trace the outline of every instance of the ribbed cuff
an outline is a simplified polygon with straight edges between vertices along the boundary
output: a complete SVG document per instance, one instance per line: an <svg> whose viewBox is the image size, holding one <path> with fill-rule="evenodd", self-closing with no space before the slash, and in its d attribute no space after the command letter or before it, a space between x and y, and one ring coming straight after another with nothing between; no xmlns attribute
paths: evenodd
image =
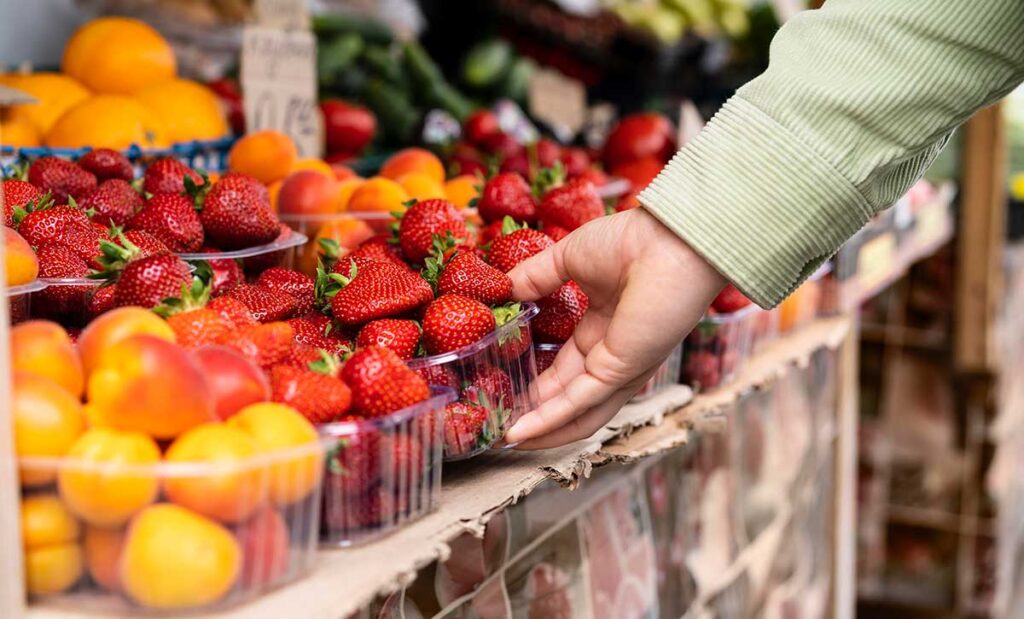
<svg viewBox="0 0 1024 619"><path fill-rule="evenodd" d="M647 210L677 234L758 305L768 308L777 305L870 219L871 208L856 188L809 146L749 102L735 96L728 101L700 135L678 153L638 198Z"/></svg>

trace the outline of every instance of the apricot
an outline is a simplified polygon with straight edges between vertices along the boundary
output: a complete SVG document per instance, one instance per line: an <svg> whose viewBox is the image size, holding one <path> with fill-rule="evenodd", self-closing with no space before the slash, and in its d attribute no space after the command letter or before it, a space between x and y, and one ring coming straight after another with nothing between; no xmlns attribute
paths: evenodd
<svg viewBox="0 0 1024 619"><path fill-rule="evenodd" d="M322 258L320 240L329 239L337 242L343 255L355 249L362 243L375 235L374 229L365 221L353 218L340 217L324 223L319 229L312 240L304 246L299 262L299 267L301 271L310 275L315 275L318 260Z"/></svg>
<svg viewBox="0 0 1024 619"><path fill-rule="evenodd" d="M443 184L445 180L445 171L443 163L435 154L423 148L411 147L399 151L393 155L385 162L380 171L381 176L391 179L396 180L409 173L421 173L431 178L439 184Z"/></svg>
<svg viewBox="0 0 1024 619"><path fill-rule="evenodd" d="M159 488L155 465L160 461L160 451L153 439L139 432L124 432L107 428L93 428L84 433L67 453L68 461L58 474L58 486L61 497L72 511L91 524L107 527L121 525L137 512L156 499Z"/></svg>
<svg viewBox="0 0 1024 619"><path fill-rule="evenodd" d="M360 184L351 195L347 204L347 210L354 212L403 212L407 208L405 204L409 201L410 197L403 187L393 180L381 177L373 177Z"/></svg>
<svg viewBox="0 0 1024 619"><path fill-rule="evenodd" d="M81 548L78 543L65 543L34 549L27 550L24 557L26 574L26 587L29 594L38 596L56 594L68 590L78 582L83 572L83 561Z"/></svg>
<svg viewBox="0 0 1024 619"><path fill-rule="evenodd" d="M268 401L271 396L270 384L265 373L260 368L238 352L225 346L211 346L199 347L191 353L193 358L207 378L214 404L214 413L220 420L225 420L246 406L259 402Z"/></svg>
<svg viewBox="0 0 1024 619"><path fill-rule="evenodd" d="M119 564L125 537L125 530L117 528L111 529L86 525L83 543L86 567L92 579L106 589L112 592L117 592L121 589L119 569Z"/></svg>
<svg viewBox="0 0 1024 619"><path fill-rule="evenodd" d="M460 175L446 182L444 188L447 199L454 204L460 209L464 209L469 207L472 200L479 197L480 188L485 181L474 175Z"/></svg>
<svg viewBox="0 0 1024 619"><path fill-rule="evenodd" d="M84 389L84 376L82 362L75 347L67 333L61 326L53 322L38 320L32 320L13 327L11 331L11 356L13 368L49 378L61 386L76 398L80 398Z"/></svg>
<svg viewBox="0 0 1024 619"><path fill-rule="evenodd" d="M21 522L22 542L27 549L34 549L51 545L72 542L79 539L81 531L78 521L65 505L55 494L48 493L29 496L22 500L21 513Z"/></svg>
<svg viewBox="0 0 1024 619"><path fill-rule="evenodd" d="M262 183L268 185L287 176L292 170L298 159L298 154L296 146L289 136L275 130L264 130L247 134L236 142L229 151L228 160L229 170L250 175Z"/></svg>
<svg viewBox="0 0 1024 619"><path fill-rule="evenodd" d="M249 520L239 527L236 536L242 550L243 558L241 581L244 587L260 587L272 584L281 579L289 568L289 532L284 520L278 511L270 507L266 507L258 512Z"/></svg>
<svg viewBox="0 0 1024 619"><path fill-rule="evenodd" d="M293 215L304 216L329 214L334 212L337 198L337 180L318 171L302 170L289 175L284 181L277 196L278 212L284 215Z"/></svg>
<svg viewBox="0 0 1024 619"><path fill-rule="evenodd" d="M37 278L39 269L37 256L25 239L13 229L5 226L4 231L5 280L8 286L17 286L31 282Z"/></svg>
<svg viewBox="0 0 1024 619"><path fill-rule="evenodd" d="M85 430L85 421L79 401L51 379L16 369L13 376L12 393L12 410L15 452L19 458L30 457L57 457L66 455ZM53 481L56 476L56 469L50 465L35 466L22 464L20 475L22 483L27 486L44 485Z"/></svg>
<svg viewBox="0 0 1024 619"><path fill-rule="evenodd" d="M335 172L331 165L321 159L313 158L300 158L294 163L290 171L290 175L300 171L312 171L320 173L332 179L335 179Z"/></svg>
<svg viewBox="0 0 1024 619"><path fill-rule="evenodd" d="M341 181L353 178L358 178L357 174L351 167L339 162L328 163L335 176L336 180Z"/></svg>
<svg viewBox="0 0 1024 619"><path fill-rule="evenodd" d="M344 212L348 210L351 198L354 193L366 181L358 177L351 177L340 181L336 184L337 192L334 207L336 212Z"/></svg>
<svg viewBox="0 0 1024 619"><path fill-rule="evenodd" d="M170 342L176 341L174 331L163 319L147 309L129 306L114 309L103 314L91 322L82 332L78 340L78 347L82 357L83 366L87 376L98 365L103 352L119 342L133 335L147 334L162 338Z"/></svg>
<svg viewBox="0 0 1024 619"><path fill-rule="evenodd" d="M419 172L412 172L404 175L397 179L398 183L403 187L409 195L411 199L421 200L436 199L445 199L446 195L444 187L442 184L426 174Z"/></svg>
<svg viewBox="0 0 1024 619"><path fill-rule="evenodd" d="M81 530L78 521L56 495L47 493L27 497L21 503L21 532L25 553L25 564L27 589L31 595L46 595L65 591L78 581L82 572L81 551L78 544Z"/></svg>
<svg viewBox="0 0 1024 619"><path fill-rule="evenodd" d="M142 432L156 439L172 439L189 429L203 423L216 420L212 395L205 376L188 351L166 340L150 335L133 335L104 350L99 363L90 374L87 388L88 402L102 424L122 430Z"/></svg>

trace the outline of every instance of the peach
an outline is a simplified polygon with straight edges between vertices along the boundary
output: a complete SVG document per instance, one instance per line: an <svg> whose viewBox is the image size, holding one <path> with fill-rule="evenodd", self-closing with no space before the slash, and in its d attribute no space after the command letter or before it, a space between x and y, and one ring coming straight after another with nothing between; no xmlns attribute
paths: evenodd
<svg viewBox="0 0 1024 619"><path fill-rule="evenodd" d="M404 188L411 198L419 201L431 199L445 199L446 197L444 186L429 175L418 172L413 172L404 175L397 179L398 183Z"/></svg>
<svg viewBox="0 0 1024 619"><path fill-rule="evenodd" d="M335 173L331 165L321 159L311 158L301 158L294 163L290 171L290 174L305 170L318 172L330 178L335 178Z"/></svg>
<svg viewBox="0 0 1024 619"><path fill-rule="evenodd" d="M336 186L337 188L337 193L334 207L336 212L347 212L351 198L357 189L365 182L364 179L357 177L352 177L339 181Z"/></svg>
<svg viewBox="0 0 1024 619"><path fill-rule="evenodd" d="M14 427L14 442L15 452L18 457L57 457L65 455L73 446L85 430L85 421L79 401L50 379L16 369L13 376L11 408ZM49 466L23 466L20 472L22 483L27 486L44 485L53 481L56 475L55 467Z"/></svg>
<svg viewBox="0 0 1024 619"><path fill-rule="evenodd" d="M404 212L406 208L405 204L409 201L410 197L403 187L395 181L384 177L373 177L361 183L350 196L347 205L347 210L354 212Z"/></svg>
<svg viewBox="0 0 1024 619"><path fill-rule="evenodd" d="M312 240L304 246L299 262L299 270L314 277L318 260L321 256L320 240L329 239L337 242L341 250L339 254L344 255L358 247L362 243L375 235L374 229L366 221L355 219L341 218L326 222L321 226Z"/></svg>
<svg viewBox="0 0 1024 619"><path fill-rule="evenodd" d="M259 511L248 521L239 527L236 534L243 556L241 582L244 587L260 587L276 583L286 572L289 565L289 532L284 520L277 510L268 507Z"/></svg>
<svg viewBox="0 0 1024 619"><path fill-rule="evenodd" d="M422 148L412 147L403 149L394 154L385 162L380 171L380 175L393 180L397 180L406 174L415 172L425 174L439 184L443 184L445 180L445 170L442 162L434 153Z"/></svg>
<svg viewBox="0 0 1024 619"><path fill-rule="evenodd" d="M81 360L75 347L67 333L60 325L49 321L33 320L16 325L11 331L11 356L13 368L49 378L64 388L73 396L80 398L84 388L84 374Z"/></svg>
<svg viewBox="0 0 1024 619"><path fill-rule="evenodd" d="M269 400L271 395L270 384L264 372L259 367L231 348L211 345L202 347L193 351L192 356L207 379L214 402L214 412L219 419L226 420L247 405Z"/></svg>
<svg viewBox="0 0 1024 619"><path fill-rule="evenodd" d="M358 178L358 176L354 170L345 164L339 162L329 163L337 181L342 181L353 178Z"/></svg>
<svg viewBox="0 0 1024 619"><path fill-rule="evenodd" d="M175 341L175 333L165 321L151 311L138 307L122 307L104 313L89 324L82 332L78 340L78 345L86 375L90 374L99 363L104 351L130 336L144 334L155 336L171 342Z"/></svg>
<svg viewBox="0 0 1024 619"><path fill-rule="evenodd" d="M447 199L461 209L469 207L472 200L479 197L480 188L484 182L481 178L473 175L460 175L446 182L444 187Z"/></svg>
<svg viewBox="0 0 1024 619"><path fill-rule="evenodd" d="M105 349L98 364L88 378L87 393L89 404L100 424L122 430L142 432L156 439L172 439L195 426L216 419L211 391L203 372L186 350L173 343L152 335L133 335Z"/></svg>
<svg viewBox="0 0 1024 619"><path fill-rule="evenodd" d="M124 543L125 533L124 529L109 529L87 525L83 543L86 566L92 579L109 591L116 592L121 590L120 577L118 572L120 558Z"/></svg>
<svg viewBox="0 0 1024 619"><path fill-rule="evenodd" d="M25 239L13 229L5 226L3 239L5 260L5 280L8 286L17 286L31 282L37 278L39 267L38 260L35 253Z"/></svg>
<svg viewBox="0 0 1024 619"><path fill-rule="evenodd" d="M303 216L329 214L334 212L337 198L337 181L320 172L309 170L303 170L294 173L287 177L281 187L277 197L278 212L282 214Z"/></svg>

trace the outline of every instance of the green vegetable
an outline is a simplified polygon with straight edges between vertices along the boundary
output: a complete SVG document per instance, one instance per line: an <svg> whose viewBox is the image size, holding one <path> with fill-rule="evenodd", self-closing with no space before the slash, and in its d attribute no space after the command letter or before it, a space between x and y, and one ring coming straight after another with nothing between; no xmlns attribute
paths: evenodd
<svg viewBox="0 0 1024 619"><path fill-rule="evenodd" d="M406 92L378 78L374 78L368 83L364 93L365 101L373 110L379 120L379 125L390 138L395 142L405 143L411 141L414 133L421 120L420 112L414 107Z"/></svg>
<svg viewBox="0 0 1024 619"><path fill-rule="evenodd" d="M526 101L528 93L529 82L536 69L535 63L530 58L520 57L515 62L500 86L500 90L499 95L520 102Z"/></svg>
<svg viewBox="0 0 1024 619"><path fill-rule="evenodd" d="M389 44L393 41L393 36L389 28L384 24L376 20L340 14L315 15L312 20L313 30L318 37L329 37L347 33L359 35L368 42L385 45Z"/></svg>
<svg viewBox="0 0 1024 619"><path fill-rule="evenodd" d="M415 40L404 43L404 56L405 66L416 86L425 91L429 90L432 85L444 81L443 73L426 51Z"/></svg>
<svg viewBox="0 0 1024 619"><path fill-rule="evenodd" d="M401 64L388 48L379 46L368 46L362 57L362 62L373 75L387 81L396 86L403 86L406 81L406 75Z"/></svg>
<svg viewBox="0 0 1024 619"><path fill-rule="evenodd" d="M318 76L322 84L329 85L337 83L346 71L352 67L355 60L363 50L364 44L361 35L352 33L339 36L334 39L319 46L317 53Z"/></svg>
<svg viewBox="0 0 1024 619"><path fill-rule="evenodd" d="M445 81L435 83L424 92L424 99L429 106L443 109L453 116L461 123L471 114L475 106L459 91Z"/></svg>
<svg viewBox="0 0 1024 619"><path fill-rule="evenodd" d="M501 81L511 69L515 60L515 55L511 47L503 41L498 39L493 39L479 44L473 47L466 56L462 69L462 77L467 85L479 89L486 88Z"/></svg>

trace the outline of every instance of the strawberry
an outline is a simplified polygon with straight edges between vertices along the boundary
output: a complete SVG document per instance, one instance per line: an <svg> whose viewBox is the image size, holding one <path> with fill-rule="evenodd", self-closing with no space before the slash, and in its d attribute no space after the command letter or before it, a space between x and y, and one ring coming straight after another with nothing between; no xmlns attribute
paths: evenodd
<svg viewBox="0 0 1024 619"><path fill-rule="evenodd" d="M138 258L165 253L171 253L164 243L154 236L144 231L138 230L130 230L114 237L113 242L125 246L125 241L138 248L139 250Z"/></svg>
<svg viewBox="0 0 1024 619"><path fill-rule="evenodd" d="M387 437L385 441L385 448L389 448L391 460L391 471L400 484L406 483L409 487L416 484L426 468L422 444L416 436L408 433L396 432Z"/></svg>
<svg viewBox="0 0 1024 619"><path fill-rule="evenodd" d="M512 290L512 283L509 277L503 272L486 263L474 253L458 250L447 262L442 262L443 258L439 256L428 258L423 274L424 279L434 284L438 294L456 294L468 297L489 305L503 304L511 298Z"/></svg>
<svg viewBox="0 0 1024 619"><path fill-rule="evenodd" d="M554 346L556 347L537 348L535 351L535 355L537 370L538 374L542 373L548 369L553 363L560 347Z"/></svg>
<svg viewBox="0 0 1024 619"><path fill-rule="evenodd" d="M537 207L538 217L545 226L550 225L559 226L571 231L594 219L601 217L605 214L604 205L593 184L586 180L580 179L571 179L563 185L550 190L544 196Z"/></svg>
<svg viewBox="0 0 1024 619"><path fill-rule="evenodd" d="M325 495L325 505L333 497L347 497L350 505L361 502L356 497L365 493L376 485L380 476L380 464L384 461L382 449L382 433L375 427L366 423L358 416L351 415L342 417L331 427L331 437L338 441L328 452L326 462L328 474L325 481L329 488Z"/></svg>
<svg viewBox="0 0 1024 619"><path fill-rule="evenodd" d="M249 284L242 284L228 292L227 296L234 298L241 302L249 309L252 316L257 322L266 323L286 320L294 315L298 304L295 298L285 293Z"/></svg>
<svg viewBox="0 0 1024 619"><path fill-rule="evenodd" d="M489 413L484 407L472 402L458 401L446 405L444 413L444 426L445 456L449 457L467 454L476 450L480 443L480 438L489 420Z"/></svg>
<svg viewBox="0 0 1024 619"><path fill-rule="evenodd" d="M562 286L553 293L537 302L540 311L533 321L531 327L538 341L544 343L562 343L571 338L575 329L589 306L589 299L575 282L571 281Z"/></svg>
<svg viewBox="0 0 1024 619"><path fill-rule="evenodd" d="M305 370L310 368L310 364L322 361L322 350L307 345L299 344L293 344L284 358L280 361L278 365L285 365Z"/></svg>
<svg viewBox="0 0 1024 619"><path fill-rule="evenodd" d="M148 165L144 173L143 182L143 190L150 194L182 194L186 191L185 178L189 178L196 186L204 184L205 180L201 175L176 159L168 158L160 158Z"/></svg>
<svg viewBox="0 0 1024 619"><path fill-rule="evenodd" d="M428 385L423 379L405 365L404 361L388 348L372 346L356 351L342 367L341 377L352 390L353 411L365 417L380 417L402 409L427 399L430 394Z"/></svg>
<svg viewBox="0 0 1024 619"><path fill-rule="evenodd" d="M208 267L207 276L211 284L211 297L217 297L224 294L245 282L245 274L239 261L235 259L209 259L205 261ZM198 253L211 254L223 253L219 249L203 246Z"/></svg>
<svg viewBox="0 0 1024 619"><path fill-rule="evenodd" d="M434 297L429 284L412 271L398 267L389 262L373 261L359 267L351 263L348 277L339 273L326 274L321 271L318 277L318 298L328 298L333 317L340 323L347 326L363 324L375 319L389 317L408 312L422 306Z"/></svg>
<svg viewBox="0 0 1024 619"><path fill-rule="evenodd" d="M494 315L487 306L474 299L454 294L448 294L439 297L428 305L423 315L423 342L426 350L430 355L453 351L478 341L493 331L497 327Z"/></svg>
<svg viewBox="0 0 1024 619"><path fill-rule="evenodd" d="M116 279L116 275L131 261L152 256L170 253L166 246L153 236L141 231L122 232L120 228L115 227L108 231L113 236L111 240L103 239L99 241L100 253L94 261L98 266L100 271L107 275L106 279Z"/></svg>
<svg viewBox="0 0 1024 619"><path fill-rule="evenodd" d="M52 285L32 295L32 310L35 315L48 318L58 318L79 315L84 307L86 295L89 291L89 287L64 285ZM45 244L37 247L36 253L39 264L38 277L56 279L81 279L87 277L90 271L88 264L70 248L60 244Z"/></svg>
<svg viewBox="0 0 1024 619"><path fill-rule="evenodd" d="M557 242L569 235L570 231L560 226L554 225L545 225L541 231L555 242Z"/></svg>
<svg viewBox="0 0 1024 619"><path fill-rule="evenodd" d="M100 236L83 211L75 206L55 206L48 202L34 204L34 209L27 213L20 209L15 211L14 218L18 231L31 246L37 247L47 244L61 244L72 250L82 259L91 264L93 260L100 252Z"/></svg>
<svg viewBox="0 0 1024 619"><path fill-rule="evenodd" d="M252 315L247 306L237 299L227 296L213 298L207 305L208 308L216 311L229 321L235 328L239 328L258 324Z"/></svg>
<svg viewBox="0 0 1024 619"><path fill-rule="evenodd" d="M117 284L113 303L118 307L128 306L155 307L165 299L179 295L183 287L190 284L192 279L187 264L172 254L159 254L129 261L119 273L115 271L108 273L108 277L116 277Z"/></svg>
<svg viewBox="0 0 1024 619"><path fill-rule="evenodd" d="M698 350L688 351L683 366L683 382L696 387L709 388L717 386L721 381L722 372L721 359L713 350Z"/></svg>
<svg viewBox="0 0 1024 619"><path fill-rule="evenodd" d="M493 241L488 257L488 262L497 269L507 273L519 263L555 244L548 236L538 231L527 228L517 228L515 222L509 218L505 220L504 234Z"/></svg>
<svg viewBox="0 0 1024 619"><path fill-rule="evenodd" d="M202 225L210 242L217 247L227 250L241 249L271 243L281 234L280 225L272 211L265 188L254 179L245 175L233 174L222 178L211 187L207 193L199 198Z"/></svg>
<svg viewBox="0 0 1024 619"><path fill-rule="evenodd" d="M314 310L315 298L315 280L307 275L293 270L280 267L273 267L261 273L256 281L256 285L268 289L288 294L296 299L298 306L295 313L299 315L305 314Z"/></svg>
<svg viewBox="0 0 1024 619"><path fill-rule="evenodd" d="M506 324L518 320L523 311L522 304L511 302L492 309L497 325L500 329L500 334L498 342L498 351L501 359L514 363L534 345L528 332L524 332L519 324L515 324L502 328Z"/></svg>
<svg viewBox="0 0 1024 619"><path fill-rule="evenodd" d="M562 147L556 142L548 138L541 138L536 144L537 163L542 168L551 168L559 164L562 157L563 151Z"/></svg>
<svg viewBox="0 0 1024 619"><path fill-rule="evenodd" d="M3 204L3 226L14 227L14 213L16 209L31 210L30 204L43 199L44 193L33 185L25 181L17 179L6 179L0 182L0 200Z"/></svg>
<svg viewBox="0 0 1024 619"><path fill-rule="evenodd" d="M69 197L79 200L85 196L90 190L97 186L97 179L95 175L85 170L77 164L54 156L44 156L34 161L30 166L28 172L28 181L42 191L51 193L55 203L60 205L67 204Z"/></svg>
<svg viewBox="0 0 1024 619"><path fill-rule="evenodd" d="M336 327L328 316L318 312L312 312L287 320L293 329L295 343L317 349L321 349L333 354L339 354L346 350L351 350L353 346L351 341L341 330Z"/></svg>
<svg viewBox="0 0 1024 619"><path fill-rule="evenodd" d="M524 178L517 173L505 172L493 177L485 184L477 205L479 215L486 222L502 221L506 217L512 217L515 221L530 223L536 220L537 213L535 200L530 186Z"/></svg>
<svg viewBox="0 0 1024 619"><path fill-rule="evenodd" d="M478 228L478 235L477 246L489 246L494 240L502 235L503 225L503 220L497 220L489 223L482 227Z"/></svg>
<svg viewBox="0 0 1024 619"><path fill-rule="evenodd" d="M425 380L428 385L449 387L457 391L460 387L460 381L454 370L447 365L442 363L418 368L414 371Z"/></svg>
<svg viewBox="0 0 1024 619"><path fill-rule="evenodd" d="M96 176L98 181L101 182L112 179L117 179L130 182L134 179L134 169L129 159L120 152L106 148L92 149L76 161L79 166Z"/></svg>
<svg viewBox="0 0 1024 619"><path fill-rule="evenodd" d="M190 199L182 195L167 193L160 193L153 196L145 202L144 207L128 221L127 229L132 230L144 230L160 239L171 251L181 253L195 252L201 248L204 240L203 227Z"/></svg>
<svg viewBox="0 0 1024 619"><path fill-rule="evenodd" d="M466 119L463 124L463 128L466 138L470 143L479 145L484 144L494 136L501 132L500 122L496 114L486 108L472 112Z"/></svg>
<svg viewBox="0 0 1024 619"><path fill-rule="evenodd" d="M233 323L217 311L206 307L210 297L210 286L198 277L193 279L191 286L184 287L179 295L166 299L159 305L153 308L154 312L165 318L175 333L177 343L188 348L194 348L219 342L221 338L234 328Z"/></svg>
<svg viewBox="0 0 1024 619"><path fill-rule="evenodd" d="M109 179L102 182L83 197L80 207L88 211L93 211L92 220L108 226L115 225L121 226L127 223L143 205L144 199L129 183L121 179Z"/></svg>
<svg viewBox="0 0 1024 619"><path fill-rule="evenodd" d="M344 477L328 476L324 482L327 486L324 491L325 498L323 502L322 528L329 539L336 535L343 540L348 540L356 530L375 530L387 527L392 527L399 523L400 514L402 511L400 503L405 500L401 495L396 497L389 493L373 490L359 496L350 496L345 494L346 483Z"/></svg>
<svg viewBox="0 0 1024 619"><path fill-rule="evenodd" d="M495 411L510 408L513 404L513 385L510 377L504 370L494 367L483 367L476 372L469 386L463 389L462 399L478 404L491 411Z"/></svg>
<svg viewBox="0 0 1024 619"><path fill-rule="evenodd" d="M406 259L413 263L420 263L431 254L434 248L434 236L445 238L449 233L457 244L467 244L476 240L470 235L464 219L454 204L442 199L431 199L418 202L412 206L403 214L399 224L398 237L402 252Z"/></svg>
<svg viewBox="0 0 1024 619"><path fill-rule="evenodd" d="M301 369L286 365L277 365L271 369L272 400L291 406L313 423L326 423L346 413L351 406L352 398L351 390L343 381L333 376L308 369Z"/></svg>
<svg viewBox="0 0 1024 619"><path fill-rule="evenodd" d="M392 262L399 266L406 267L406 263L403 261L400 248L396 243L391 242L393 237L389 235L382 234L372 237L365 241L346 256L354 259L361 258L367 258Z"/></svg>
<svg viewBox="0 0 1024 619"><path fill-rule="evenodd" d="M578 178L583 177L591 168L592 162L590 156L585 149L577 147L568 147L563 150L560 157L560 163L564 167L567 178Z"/></svg>
<svg viewBox="0 0 1024 619"><path fill-rule="evenodd" d="M412 320L392 319L380 319L368 323L360 330L356 339L356 347L363 348L373 346L380 346L390 349L403 359L409 359L415 356L420 342L421 331L417 322Z"/></svg>
<svg viewBox="0 0 1024 619"><path fill-rule="evenodd" d="M723 313L731 313L749 306L752 302L732 284L729 284L721 290L712 303L712 306L716 312Z"/></svg>
<svg viewBox="0 0 1024 619"><path fill-rule="evenodd" d="M91 320L108 311L114 309L114 298L116 291L116 285L105 285L96 288L86 295L85 304L85 309L86 319Z"/></svg>
<svg viewBox="0 0 1024 619"><path fill-rule="evenodd" d="M239 328L226 334L219 343L239 351L244 356L264 369L268 369L284 360L288 354L292 344L292 331L291 326L284 322L271 322L264 324L258 324Z"/></svg>

